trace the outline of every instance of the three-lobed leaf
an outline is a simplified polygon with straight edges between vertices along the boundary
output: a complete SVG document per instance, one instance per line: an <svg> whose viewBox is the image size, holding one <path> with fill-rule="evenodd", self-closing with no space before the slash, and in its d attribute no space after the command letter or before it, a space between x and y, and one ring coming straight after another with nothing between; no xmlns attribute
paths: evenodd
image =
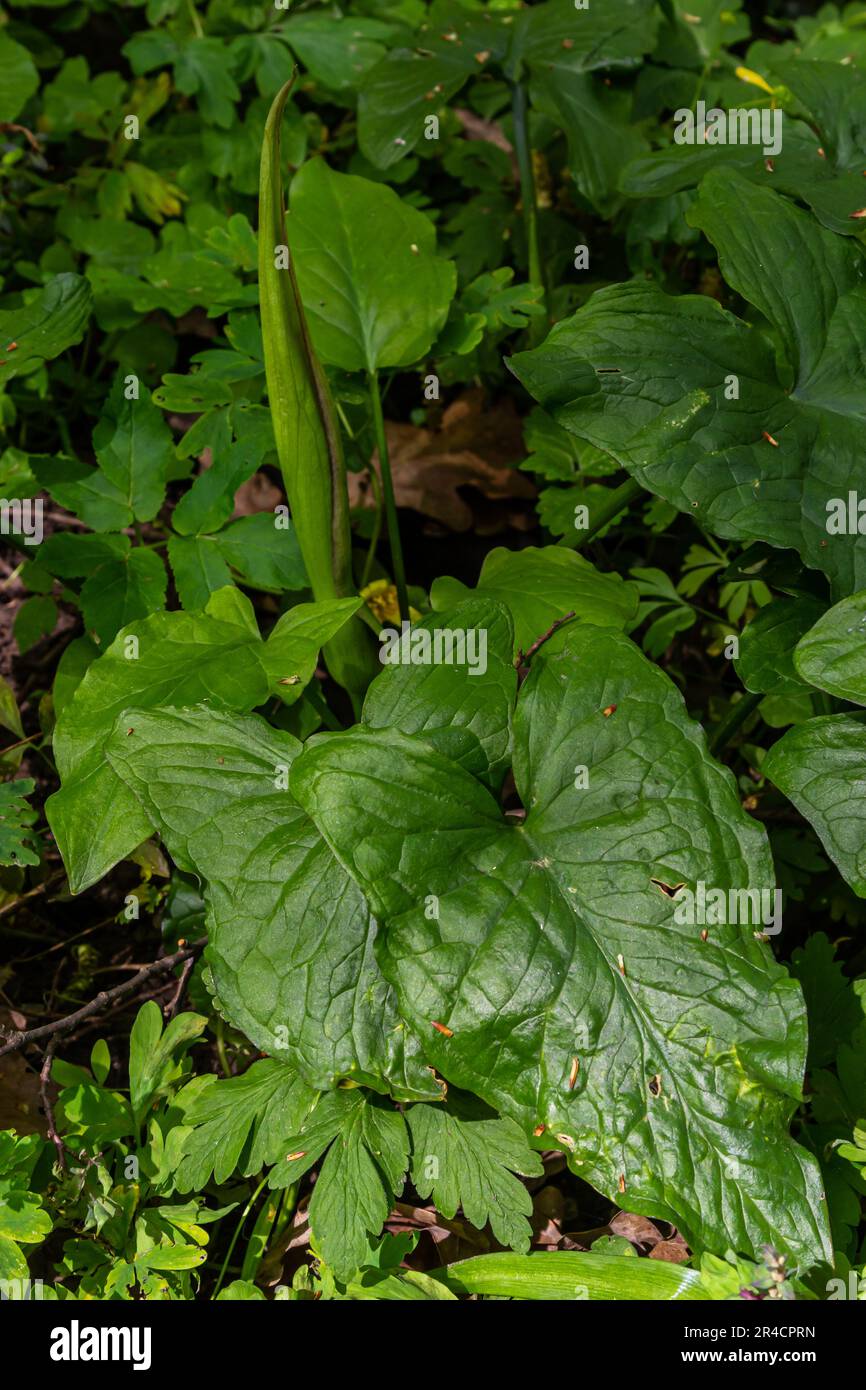
<svg viewBox="0 0 866 1390"><path fill-rule="evenodd" d="M800 991L754 934L763 918L701 924L678 918L676 898L684 887L771 892L773 868L763 831L742 812L730 774L712 761L675 688L627 639L607 629L583 626L572 631L562 652L536 658L515 715L514 775L527 819L509 823L482 784L419 739L362 730L313 739L293 764L289 783L385 924L380 959L397 988L400 1011L423 1040L425 1052L445 1077L567 1150L574 1169L626 1208L674 1220L694 1244L752 1250L767 1240L806 1259L826 1251L826 1218L816 1165L784 1132L801 1087L806 1035Z"/></svg>

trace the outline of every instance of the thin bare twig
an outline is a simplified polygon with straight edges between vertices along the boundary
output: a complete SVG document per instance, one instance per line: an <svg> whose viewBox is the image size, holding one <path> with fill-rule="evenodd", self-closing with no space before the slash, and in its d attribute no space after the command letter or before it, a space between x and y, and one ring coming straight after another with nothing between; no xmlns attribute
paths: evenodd
<svg viewBox="0 0 866 1390"><path fill-rule="evenodd" d="M136 992L139 986L157 974L173 969L177 965L194 957L208 941L205 936L190 945L141 969L131 978L107 991L102 991L89 1003L70 1015L30 1030L13 1033L0 1049L0 1057L17 1050L31 1043L70 1032L81 1022L100 1012L112 1003Z"/></svg>
<svg viewBox="0 0 866 1390"><path fill-rule="evenodd" d="M559 629L576 616L575 612L571 611L560 619L556 620L548 630L533 642L525 654L520 648L514 663L517 670L520 685L524 681L529 673L532 658L538 651Z"/></svg>
<svg viewBox="0 0 866 1390"><path fill-rule="evenodd" d="M194 965L194 958L189 958L185 963L178 981L177 988L169 1004L164 1007L164 1015L167 1021L173 1020L178 1010Z"/></svg>
<svg viewBox="0 0 866 1390"><path fill-rule="evenodd" d="M50 1040L44 1056L40 1074L40 1090L43 1109L46 1118L48 1130L48 1137L55 1146L58 1164L63 1174L68 1171L64 1142L57 1132L53 1107L48 1091L52 1066L57 1046L60 1040L59 1036L55 1036Z"/></svg>

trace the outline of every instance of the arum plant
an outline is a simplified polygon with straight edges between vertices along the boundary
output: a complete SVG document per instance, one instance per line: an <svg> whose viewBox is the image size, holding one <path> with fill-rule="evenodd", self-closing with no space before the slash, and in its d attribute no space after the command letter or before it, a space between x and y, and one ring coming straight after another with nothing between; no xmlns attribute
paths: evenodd
<svg viewBox="0 0 866 1390"><path fill-rule="evenodd" d="M311 338L288 245L280 165L280 126L294 77L277 93L267 119L260 168L259 228L259 268L260 302L267 387L278 454L298 540L315 599L320 600L343 598L352 594L351 546L345 466L338 423L328 382ZM332 675L358 703L373 671L369 640L362 622L354 619L331 638L324 651Z"/></svg>
<svg viewBox="0 0 866 1390"><path fill-rule="evenodd" d="M351 587L346 485L337 421L322 364L364 376L377 448L392 566L402 618L409 617L405 575L381 399L380 371L415 366L427 355L444 324L457 285L454 264L438 257L433 223L383 184L332 170L322 157L309 160L294 177L291 192L291 255L288 250L279 167L279 125L290 84L276 97L267 123L262 162L260 233L260 276L267 382L279 452L299 539L316 597L342 595ZM341 635L343 644L356 639L349 626Z"/></svg>

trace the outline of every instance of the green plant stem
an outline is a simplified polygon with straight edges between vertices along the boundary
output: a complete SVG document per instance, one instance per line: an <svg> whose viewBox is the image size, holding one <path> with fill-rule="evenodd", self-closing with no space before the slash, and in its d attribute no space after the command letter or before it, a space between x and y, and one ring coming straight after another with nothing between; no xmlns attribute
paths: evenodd
<svg viewBox="0 0 866 1390"><path fill-rule="evenodd" d="M727 745L741 726L765 697L760 693L747 692L734 704L708 737L708 749L714 756Z"/></svg>
<svg viewBox="0 0 866 1390"><path fill-rule="evenodd" d="M196 37L201 39L204 35L204 31L199 14L198 14L194 0L187 0L188 8Z"/></svg>
<svg viewBox="0 0 866 1390"><path fill-rule="evenodd" d="M370 475L371 485L375 496L376 510L374 525L362 575L360 589L364 589L370 581L381 531L383 512L383 502L379 480L374 469L370 469Z"/></svg>
<svg viewBox="0 0 866 1390"><path fill-rule="evenodd" d="M409 621L409 607L402 550L394 491L377 373L374 369L367 374L384 498L385 510L392 565L397 592L401 621Z"/></svg>
<svg viewBox="0 0 866 1390"><path fill-rule="evenodd" d="M642 495L643 489L636 480L629 478L615 489L611 489L607 499L597 508L588 528L580 533L579 539L575 542L569 537L563 537L558 544L574 549L581 549L599 533L612 520L633 501Z"/></svg>
<svg viewBox="0 0 866 1390"><path fill-rule="evenodd" d="M240 1216L224 1259L212 1296L212 1300L217 1297L228 1267L230 1259L247 1217L268 1179L268 1174L265 1174L246 1204Z"/></svg>
<svg viewBox="0 0 866 1390"><path fill-rule="evenodd" d="M548 327L546 307L546 286L541 262L535 178L533 167L529 131L528 103L526 90L522 83L514 82L511 88L515 150L520 180L522 209L527 242L529 277L531 284L541 287L543 292L542 301L545 307L545 316L534 316L529 323L528 330L531 346L537 345L546 334Z"/></svg>
<svg viewBox="0 0 866 1390"><path fill-rule="evenodd" d="M218 1016L215 1040L218 1055L222 1069L226 1078L231 1079L233 1075L229 1063L225 1045L224 1032L224 1025L221 1017Z"/></svg>

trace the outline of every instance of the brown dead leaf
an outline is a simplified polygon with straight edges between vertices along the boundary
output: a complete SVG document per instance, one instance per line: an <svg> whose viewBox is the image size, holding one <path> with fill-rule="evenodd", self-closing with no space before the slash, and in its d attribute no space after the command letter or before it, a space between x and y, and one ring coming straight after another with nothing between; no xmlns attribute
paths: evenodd
<svg viewBox="0 0 866 1390"><path fill-rule="evenodd" d="M273 512L276 506L285 501L284 494L270 479L264 472L256 472L252 477L242 484L235 493L233 514L235 518L266 512Z"/></svg>
<svg viewBox="0 0 866 1390"><path fill-rule="evenodd" d="M493 535L511 526L523 529L536 524L527 505L537 495L531 481L514 466L525 456L520 419L510 398L486 405L482 390L467 391L443 411L440 428L433 430L403 423L385 422L397 505L417 511L445 530ZM373 507L375 503L368 472L349 475L350 506L357 508Z"/></svg>
<svg viewBox="0 0 866 1390"><path fill-rule="evenodd" d="M655 1245L650 1252L650 1258L678 1264L685 1263L690 1257L690 1251L682 1236L677 1233L670 1239L664 1240Z"/></svg>
<svg viewBox="0 0 866 1390"><path fill-rule="evenodd" d="M655 1224L646 1217L632 1213L620 1211L609 1221L609 1229L612 1235L624 1237L637 1246L641 1246L651 1249L660 1243L663 1239L662 1233Z"/></svg>
<svg viewBox="0 0 866 1390"><path fill-rule="evenodd" d="M0 1059L0 1130L15 1129L22 1136L36 1133L46 1136L47 1126L41 1107L41 1098L39 1077L36 1071L29 1067L20 1053L10 1053ZM27 1019L17 1011L0 1010L0 1025L6 1031L19 1030L27 1027ZM52 1082L48 1096L56 1095L56 1088Z"/></svg>

